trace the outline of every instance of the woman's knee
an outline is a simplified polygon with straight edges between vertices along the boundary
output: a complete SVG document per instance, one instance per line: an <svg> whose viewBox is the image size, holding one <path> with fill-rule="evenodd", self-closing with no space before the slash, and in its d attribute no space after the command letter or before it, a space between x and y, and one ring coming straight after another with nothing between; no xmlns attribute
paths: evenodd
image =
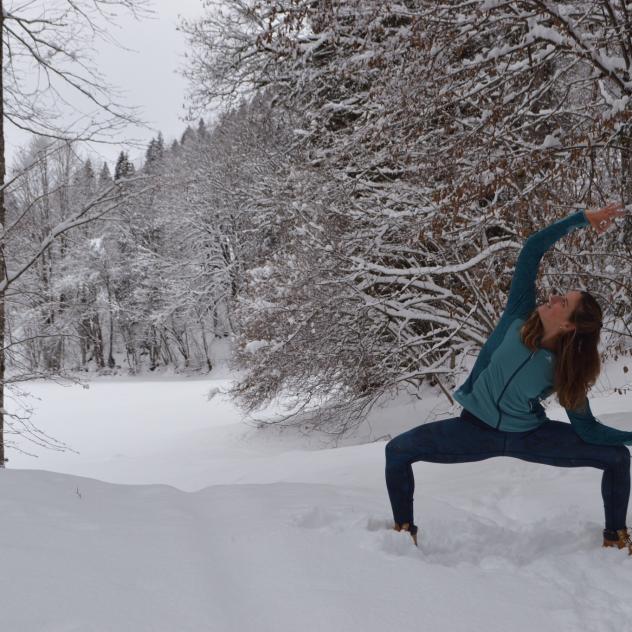
<svg viewBox="0 0 632 632"><path fill-rule="evenodd" d="M608 446L605 454L602 453L601 459L605 466L605 468L620 469L629 469L630 465L630 453L627 447L622 445L617 446Z"/></svg>
<svg viewBox="0 0 632 632"><path fill-rule="evenodd" d="M621 445L615 447L613 457L613 464L615 467L628 468L630 467L630 452L626 446Z"/></svg>
<svg viewBox="0 0 632 632"><path fill-rule="evenodd" d="M385 456L387 461L391 460L397 457L397 455L401 453L400 447L400 443L397 441L398 437L396 437L387 442L385 449Z"/></svg>
<svg viewBox="0 0 632 632"><path fill-rule="evenodd" d="M409 432L405 432L391 439L385 446L385 455L387 461L398 460L405 457L405 456L409 451Z"/></svg>

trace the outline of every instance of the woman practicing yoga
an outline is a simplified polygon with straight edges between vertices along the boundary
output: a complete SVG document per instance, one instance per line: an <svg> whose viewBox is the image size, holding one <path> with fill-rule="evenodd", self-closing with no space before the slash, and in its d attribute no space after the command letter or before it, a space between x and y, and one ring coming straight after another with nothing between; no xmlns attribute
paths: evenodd
<svg viewBox="0 0 632 632"><path fill-rule="evenodd" d="M562 295L551 295L547 303L536 306L535 282L540 261L547 250L560 238L578 228L590 225L601 235L617 217L626 214L617 203L597 210L580 210L532 235L526 241L517 261L506 308L493 332L482 348L468 378L452 395L463 407L460 416L421 425L394 438L386 445L386 482L395 521L394 530L409 532L416 545L418 528L414 523L413 504L414 482L412 464L419 461L442 463L463 463L504 456L561 467L594 467L603 470L601 489L605 511L603 546L625 547L632 556L632 541L625 524L630 490L630 454L625 444L632 444L632 434L602 425L592 414L586 394L598 377L601 368L598 347L603 313L594 296L578 289ZM548 420L540 401L555 392L572 424Z"/></svg>

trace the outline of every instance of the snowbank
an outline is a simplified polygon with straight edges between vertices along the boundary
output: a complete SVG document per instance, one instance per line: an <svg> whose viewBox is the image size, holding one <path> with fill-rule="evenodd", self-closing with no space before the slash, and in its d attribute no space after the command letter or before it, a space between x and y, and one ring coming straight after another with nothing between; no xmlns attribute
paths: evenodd
<svg viewBox="0 0 632 632"><path fill-rule="evenodd" d="M240 415L220 393L208 401L208 390L221 391L227 383L194 379L135 381L98 379L89 390L40 384L35 387L42 400L34 422L80 453L41 452L38 460L11 452L11 468L49 468L66 474L28 469L0 471L0 501L3 523L0 605L5 628L22 632L76 631L157 632L297 632L382 632L386 630L517 632L619 632L628 628L632 613L629 591L632 556L601 547L602 512L599 472L590 468L560 469L501 458L468 465L416 464L416 517L421 529L420 549L413 547L407 534L392 532L383 472L385 436L450 412L439 399L396 401L377 411L347 444L336 447L322 438L271 428L259 432L243 424ZM632 426L632 396L593 397L591 407L604 422L626 428Z"/></svg>

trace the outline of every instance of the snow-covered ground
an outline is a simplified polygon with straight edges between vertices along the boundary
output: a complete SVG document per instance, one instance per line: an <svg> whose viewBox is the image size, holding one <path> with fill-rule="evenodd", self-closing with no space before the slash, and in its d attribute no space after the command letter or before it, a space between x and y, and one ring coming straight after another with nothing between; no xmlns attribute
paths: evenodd
<svg viewBox="0 0 632 632"><path fill-rule="evenodd" d="M60 453L37 449L38 459L11 451L9 469L0 473L1 544L0 609L4 628L24 632L150 632L252 632L424 630L434 632L553 631L622 632L632 626L631 559L624 552L601 548L602 513L599 472L588 468L566 470L500 458L470 465L416 464L416 519L422 531L419 549L413 547L407 535L390 531L390 512L383 477L385 435L458 412L436 397L393 402L376 411L356 435L335 446L325 438L271 428L259 430L244 424L238 411L220 394L208 400L208 392L227 386L227 380L192 378L130 380L98 379L87 389L40 383L30 388L39 398L34 423L78 452ZM632 430L632 394L616 395L603 389L625 383L621 363L609 365L590 404L602 422ZM563 410L550 408L549 416L565 420Z"/></svg>

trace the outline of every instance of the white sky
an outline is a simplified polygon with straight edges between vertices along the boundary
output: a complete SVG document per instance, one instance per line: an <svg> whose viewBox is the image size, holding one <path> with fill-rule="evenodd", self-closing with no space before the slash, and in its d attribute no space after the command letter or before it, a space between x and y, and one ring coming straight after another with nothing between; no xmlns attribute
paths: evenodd
<svg viewBox="0 0 632 632"><path fill-rule="evenodd" d="M125 138L137 138L149 140L160 130L167 141L180 136L187 123L182 120L185 114L184 101L186 82L178 70L184 66L185 36L175 29L179 16L194 17L203 14L202 0L152 0L153 17L139 22L125 15L117 20L118 27L111 32L121 45L131 50L123 50L110 43L97 43L98 56L95 61L109 83L124 93L124 103L128 106L138 106L141 117L154 129L130 128L121 137L121 145L91 145L91 154L97 161L106 160L112 167L121 149L128 149L132 159L139 160L144 154L144 149L124 147ZM7 164L11 164L17 148L28 143L29 135L7 125Z"/></svg>

